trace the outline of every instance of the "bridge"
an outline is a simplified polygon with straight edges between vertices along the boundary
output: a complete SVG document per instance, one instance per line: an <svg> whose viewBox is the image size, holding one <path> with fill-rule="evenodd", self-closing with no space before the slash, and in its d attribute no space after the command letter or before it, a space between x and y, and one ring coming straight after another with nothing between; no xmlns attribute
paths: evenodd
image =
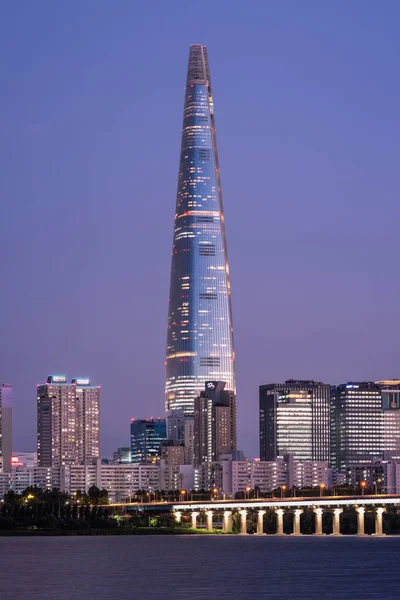
<svg viewBox="0 0 400 600"><path fill-rule="evenodd" d="M354 509L357 514L357 535L365 535L365 511L373 512L375 522L375 535L383 535L383 514L388 507L400 507L400 495L365 495L360 496L345 496L274 498L250 500L236 500L190 501L168 503L164 502L157 502L113 505L124 506L126 510L169 513L173 515L177 523L181 523L184 516L190 516L192 529L196 529L198 524L198 517L204 514L206 518L206 527L211 532L214 528L214 518L222 518L222 531L229 534L232 530L232 518L235 513L240 514L240 534L247 534L247 521L249 512L257 511L257 535L264 535L264 516L267 510L273 510L276 516L276 534L271 535L284 535L283 521L285 513L293 515L292 535L301 535L300 518L305 509L312 510L315 515L314 526L314 535L322 535L322 519L324 512L333 514L331 535L341 535L341 515L345 509Z"/></svg>

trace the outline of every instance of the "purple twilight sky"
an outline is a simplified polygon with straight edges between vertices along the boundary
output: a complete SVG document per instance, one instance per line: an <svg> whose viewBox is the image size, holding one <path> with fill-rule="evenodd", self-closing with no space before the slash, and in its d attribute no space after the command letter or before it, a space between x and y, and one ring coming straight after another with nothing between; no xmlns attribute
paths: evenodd
<svg viewBox="0 0 400 600"><path fill-rule="evenodd" d="M186 69L190 42L208 45L216 109L216 118L231 273L237 368L240 446L250 457L258 455L258 385L290 378L313 378L329 383L399 376L399 225L400 85L398 76L400 4L395 0L276 1L206 0L198 1L70 0L66 2L5 0L0 7L1 86L0 103L1 224L0 379L14 385L14 451L36 448L36 385L52 372L89 377L102 387L102 454L110 454L118 445L128 445L130 417L163 416L164 361L170 261Z"/></svg>

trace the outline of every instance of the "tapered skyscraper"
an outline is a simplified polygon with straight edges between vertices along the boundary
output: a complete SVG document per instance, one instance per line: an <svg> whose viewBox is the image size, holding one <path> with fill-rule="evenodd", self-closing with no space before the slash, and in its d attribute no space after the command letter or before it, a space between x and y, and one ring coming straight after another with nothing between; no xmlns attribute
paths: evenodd
<svg viewBox="0 0 400 600"><path fill-rule="evenodd" d="M235 391L235 359L234 355L230 283L214 115L214 105L210 77L207 49L200 45L192 45L190 49L185 96L182 138L173 241L168 320L166 363L166 410L183 408L186 414L193 414L194 400L204 388L205 381L216 380L226 382L225 390Z"/></svg>

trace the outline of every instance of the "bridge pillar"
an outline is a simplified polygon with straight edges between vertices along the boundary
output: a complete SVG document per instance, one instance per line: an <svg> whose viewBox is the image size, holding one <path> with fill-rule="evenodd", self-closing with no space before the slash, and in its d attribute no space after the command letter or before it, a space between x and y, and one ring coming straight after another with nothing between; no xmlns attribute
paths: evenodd
<svg viewBox="0 0 400 600"><path fill-rule="evenodd" d="M294 509L293 529L293 535L299 535L301 534L300 525L300 517L303 512L303 509L296 509L295 511Z"/></svg>
<svg viewBox="0 0 400 600"><path fill-rule="evenodd" d="M267 512L264 510L260 510L258 511L257 530L257 534L259 535L263 535L264 531L263 530L263 520L264 514Z"/></svg>
<svg viewBox="0 0 400 600"><path fill-rule="evenodd" d="M277 535L283 535L283 516L284 512L283 509L278 508L277 510L276 508L277 522Z"/></svg>
<svg viewBox="0 0 400 600"><path fill-rule="evenodd" d="M322 520L323 510L320 508L314 508L313 510L315 514L315 535L322 535Z"/></svg>
<svg viewBox="0 0 400 600"><path fill-rule="evenodd" d="M232 511L224 511L223 528L224 533L226 533L232 530Z"/></svg>
<svg viewBox="0 0 400 600"><path fill-rule="evenodd" d="M342 535L340 531L340 515L343 511L344 510L340 508L336 508L333 512L333 528L332 535Z"/></svg>
<svg viewBox="0 0 400 600"><path fill-rule="evenodd" d="M208 531L212 531L213 527L213 511L209 510L206 512L207 518L207 529Z"/></svg>
<svg viewBox="0 0 400 600"><path fill-rule="evenodd" d="M199 514L198 512L192 512L191 515L191 525L192 529L196 529L197 527L197 518Z"/></svg>
<svg viewBox="0 0 400 600"><path fill-rule="evenodd" d="M246 535L247 533L247 510L244 509L239 511L240 513L241 518L240 521L240 534L242 535Z"/></svg>
<svg viewBox="0 0 400 600"><path fill-rule="evenodd" d="M365 508L363 507L358 507L356 508L357 514L357 535L364 535L365 533L365 527L364 520Z"/></svg>
<svg viewBox="0 0 400 600"><path fill-rule="evenodd" d="M177 523L181 523L181 519L182 513L180 511L176 511L175 513L174 511L174 516Z"/></svg>
<svg viewBox="0 0 400 600"><path fill-rule="evenodd" d="M382 507L378 507L376 510L375 517L375 535L383 535L383 521L382 517L383 513L386 510Z"/></svg>

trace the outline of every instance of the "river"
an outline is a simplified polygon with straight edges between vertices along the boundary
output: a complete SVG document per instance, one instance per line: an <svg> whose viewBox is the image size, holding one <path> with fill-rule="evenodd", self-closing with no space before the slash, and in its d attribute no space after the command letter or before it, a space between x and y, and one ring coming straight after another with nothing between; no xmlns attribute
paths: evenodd
<svg viewBox="0 0 400 600"><path fill-rule="evenodd" d="M173 536L132 536L0 537L0 596L2 600L141 600L162 599L208 600L221 599L314 600L400 600L399 560L400 537L313 537L237 536L179 535Z"/></svg>

